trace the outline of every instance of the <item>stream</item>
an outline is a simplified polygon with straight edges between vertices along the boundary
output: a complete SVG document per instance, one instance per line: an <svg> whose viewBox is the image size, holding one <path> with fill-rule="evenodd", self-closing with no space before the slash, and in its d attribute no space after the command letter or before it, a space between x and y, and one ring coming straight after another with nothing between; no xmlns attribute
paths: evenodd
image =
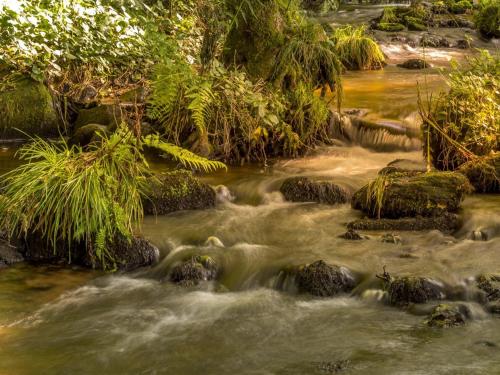
<svg viewBox="0 0 500 375"><path fill-rule="evenodd" d="M145 218L142 228L143 235L160 248L162 259L155 267L126 274L107 274L77 268L39 267L21 264L0 270L0 374L164 374L187 375L212 374L326 374L333 373L385 375L408 374L500 374L500 319L485 312L481 305L465 300L473 317L464 327L438 330L423 325L425 316L388 306L379 301L380 291L373 288L384 266L393 274L432 277L467 289L471 278L480 273L500 273L500 195L476 195L468 197L463 204L464 225L455 235L445 235L438 231L416 232L398 232L402 239L400 244L383 243L380 237L385 232L367 232L367 241L348 241L337 237L346 231L346 223L363 215L348 204L332 206L318 204L285 202L279 192L280 183L289 176L326 176L353 191L361 187L388 163L398 158L422 160L421 150L378 152L354 144L321 147L300 160L276 160L269 168L253 165L233 168L201 178L214 186L223 185L231 192L230 197L221 193L216 208L202 211L184 211L165 216ZM426 88L434 92L445 86L438 68L422 72L404 70L393 65L415 51L387 46L389 67L379 71L346 73L344 107L368 109L369 120L401 123L409 127L417 127L417 82L427 82ZM320 260L350 268L363 280L350 296L322 299L298 294L292 285L278 286L277 277L283 267ZM192 254L210 254L222 267L223 273L219 283L205 283L188 289L168 282L168 274L175 262ZM0 173L17 166L14 156L15 146L7 145L0 149ZM436 55L436 64L442 66L460 51L450 50ZM469 237L478 228L488 235L488 241L473 241ZM165 166L153 163L158 170Z"/></svg>

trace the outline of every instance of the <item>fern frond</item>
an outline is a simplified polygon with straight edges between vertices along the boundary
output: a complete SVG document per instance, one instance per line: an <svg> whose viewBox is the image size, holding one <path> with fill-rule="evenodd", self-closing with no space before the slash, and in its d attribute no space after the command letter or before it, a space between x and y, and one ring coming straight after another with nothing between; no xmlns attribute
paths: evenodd
<svg viewBox="0 0 500 375"><path fill-rule="evenodd" d="M192 118L195 125L201 135L207 133L207 125L206 121L210 116L210 107L215 99L214 93L212 89L212 83L207 80L200 85L192 88L188 91L187 96L191 101L188 107L192 114Z"/></svg>
<svg viewBox="0 0 500 375"><path fill-rule="evenodd" d="M227 169L226 165L222 162L209 160L179 146L161 140L158 135L149 135L142 138L143 144L147 146L161 150L176 160L180 162L185 166L203 170L207 172L223 168L223 169Z"/></svg>

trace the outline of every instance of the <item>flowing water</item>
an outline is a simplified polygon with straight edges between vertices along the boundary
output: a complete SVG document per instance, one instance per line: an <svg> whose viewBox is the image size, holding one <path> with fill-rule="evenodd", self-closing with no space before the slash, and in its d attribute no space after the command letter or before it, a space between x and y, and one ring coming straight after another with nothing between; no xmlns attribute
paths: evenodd
<svg viewBox="0 0 500 375"><path fill-rule="evenodd" d="M429 276L471 291L470 279L483 272L500 273L500 196L473 196L466 199L463 209L464 225L455 235L445 235L437 231L400 233L402 244L381 243L382 232L367 232L367 241L347 241L337 237L345 231L345 223L362 216L347 205L328 206L317 204L284 202L278 190L284 178L300 175L330 177L351 191L360 187L390 161L399 158L422 160L420 151L375 152L355 145L322 148L303 159L278 161L271 167L250 166L236 168L203 177L210 185L225 185L231 194L221 194L216 208L204 211L182 212L155 218L145 218L143 234L161 249L162 261L154 267L129 274L104 274L75 268L35 267L23 264L0 270L0 374L163 374L186 375L211 374L324 374L342 370L345 374L500 374L500 319L489 314L471 299L467 302L473 317L464 327L442 330L428 328L423 324L424 316L384 305L379 299L381 292L375 274L382 272L384 265L392 274ZM425 78L420 74L390 66L383 71L348 73L345 86L347 107L367 108L373 121L399 121L415 127L416 81ZM279 272L283 267L311 262L319 259L347 267L357 274L361 282L351 296L321 299L298 294L292 284L277 283ZM192 254L209 254L224 268L220 282L185 288L174 285L167 280L174 263ZM18 162L13 159L14 145L0 149L0 173L13 168ZM433 91L443 86L439 73L433 71L426 77ZM473 241L470 234L479 229L488 235L488 241Z"/></svg>

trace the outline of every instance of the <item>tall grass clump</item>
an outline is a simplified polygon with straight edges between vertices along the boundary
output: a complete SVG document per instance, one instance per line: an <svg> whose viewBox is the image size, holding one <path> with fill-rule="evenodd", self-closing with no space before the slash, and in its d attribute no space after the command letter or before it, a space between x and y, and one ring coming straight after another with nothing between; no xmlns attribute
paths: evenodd
<svg viewBox="0 0 500 375"><path fill-rule="evenodd" d="M366 28L363 26L359 27L348 26L335 29L331 38L335 46L335 51L340 60L348 70L361 70L378 69L382 67L385 62L384 55L376 41L371 37L366 34Z"/></svg>
<svg viewBox="0 0 500 375"><path fill-rule="evenodd" d="M424 137L425 143L424 152L431 160L435 167L442 170L454 170L464 163L477 157L487 155L500 149L500 58L499 54L491 55L486 51L482 51L479 55L469 59L467 67L454 64L447 78L448 92L444 92L424 103L420 99L420 113L423 120Z"/></svg>
<svg viewBox="0 0 500 375"><path fill-rule="evenodd" d="M70 147L63 141L54 144L39 138L24 146L18 152L18 157L26 163L3 175L3 189L0 201L0 227L8 233L11 238L19 238L32 234L40 237L47 245L60 254L62 249L68 253L67 258L71 261L71 249L83 247L88 255L105 269L113 268L114 260L113 253L108 250L109 244L119 236L130 239L140 224L143 214L141 199L147 192L147 178L150 174L148 165L142 153L142 145L159 148L184 164L209 169L220 167L219 163L208 161L174 145L170 145L150 136L138 140L125 126L108 138L102 138L102 142L89 145L85 151L75 146Z"/></svg>

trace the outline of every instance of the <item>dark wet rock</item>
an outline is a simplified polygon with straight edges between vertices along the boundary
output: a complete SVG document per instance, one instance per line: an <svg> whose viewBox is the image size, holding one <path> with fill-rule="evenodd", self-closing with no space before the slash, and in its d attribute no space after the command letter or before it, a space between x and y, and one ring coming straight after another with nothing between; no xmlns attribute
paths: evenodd
<svg viewBox="0 0 500 375"><path fill-rule="evenodd" d="M382 169L377 173L380 175L387 175L395 173L404 173L408 175L411 174L417 174L422 173L427 171L427 168L424 162L406 159L397 159L387 164L387 166Z"/></svg>
<svg viewBox="0 0 500 375"><path fill-rule="evenodd" d="M24 240L23 254L26 261L45 264L49 263L54 264L71 264L91 268L102 268L102 265L91 250L84 245L75 243L70 249L64 244L59 244L55 247L49 244L45 238L35 234L29 234ZM106 249L111 259L108 260L108 267L115 266L118 270L131 271L138 268L152 265L158 262L160 254L158 248L145 239L138 237L134 237L129 240L121 236L117 236L114 240L108 241Z"/></svg>
<svg viewBox="0 0 500 375"><path fill-rule="evenodd" d="M475 342L476 345L479 345L491 348L495 348L499 346L493 342L485 340L482 340L480 341Z"/></svg>
<svg viewBox="0 0 500 375"><path fill-rule="evenodd" d="M111 130L115 128L122 122L122 117L120 108L116 105L105 105L104 104L88 109L81 109L79 112L76 120L74 126L75 131L81 127L91 124L98 124L108 126Z"/></svg>
<svg viewBox="0 0 500 375"><path fill-rule="evenodd" d="M0 239L0 268L14 264L20 262L24 261L24 258L20 251L18 247L10 243L6 240Z"/></svg>
<svg viewBox="0 0 500 375"><path fill-rule="evenodd" d="M326 262L320 260L311 264L298 268L296 275L296 280L297 286L300 292L308 293L314 296L327 297L334 296L342 292L349 292L355 287L355 280L350 271L342 267L327 264Z"/></svg>
<svg viewBox="0 0 500 375"><path fill-rule="evenodd" d="M393 42L398 42L404 44L406 44L411 47L415 47L417 46L417 42L412 38L408 36L400 35L396 35L391 38L392 43Z"/></svg>
<svg viewBox="0 0 500 375"><path fill-rule="evenodd" d="M432 327L441 328L447 328L464 325L467 319L468 313L466 305L457 305L441 304L436 307L425 322L428 326Z"/></svg>
<svg viewBox="0 0 500 375"><path fill-rule="evenodd" d="M390 233L382 235L381 240L381 242L395 244L402 244L402 239L399 235L391 234L393 233Z"/></svg>
<svg viewBox="0 0 500 375"><path fill-rule="evenodd" d="M461 49L467 49L471 48L471 42L469 40L463 39L459 39L461 40L457 40L455 47Z"/></svg>
<svg viewBox="0 0 500 375"><path fill-rule="evenodd" d="M74 133L69 140L69 144L72 145L86 146L92 143L99 142L102 136L109 135L110 132L107 126L96 124L88 124L77 129Z"/></svg>
<svg viewBox="0 0 500 375"><path fill-rule="evenodd" d="M397 66L402 68L415 70L428 68L432 66L423 59L415 58L413 59L409 59L402 63L397 65Z"/></svg>
<svg viewBox="0 0 500 375"><path fill-rule="evenodd" d="M447 17L442 19L441 19L437 22L437 26L441 27L442 28L465 28L474 29L475 27L474 22L468 20L463 18L457 17Z"/></svg>
<svg viewBox="0 0 500 375"><path fill-rule="evenodd" d="M477 277L476 282L477 287L484 293L484 298L487 302L496 301L500 301L500 275L481 275Z"/></svg>
<svg viewBox="0 0 500 375"><path fill-rule="evenodd" d="M437 281L423 277L399 277L393 278L385 272L380 278L384 279L388 285L387 289L390 305L405 306L412 303L425 303L434 300L440 300L445 298L444 285Z"/></svg>
<svg viewBox="0 0 500 375"><path fill-rule="evenodd" d="M98 96L98 92L93 86L89 85L90 86L86 86L82 89L78 98L78 102L81 103L87 103L93 101Z"/></svg>
<svg viewBox="0 0 500 375"><path fill-rule="evenodd" d="M39 136L46 137L57 136L59 133L59 119L50 93L46 86L29 78L22 78L7 86L2 88L0 92L0 138L25 138L29 136ZM0 70L0 82L4 76Z"/></svg>
<svg viewBox="0 0 500 375"><path fill-rule="evenodd" d="M444 233L451 233L459 229L461 225L461 220L459 215L451 213L445 213L441 215L433 217L425 217L419 216L410 218L390 219L361 219L348 223L348 229L359 230L396 231L416 231L439 230Z"/></svg>
<svg viewBox="0 0 500 375"><path fill-rule="evenodd" d="M492 314L500 314L500 300L495 300L497 301L488 302L486 305L486 309Z"/></svg>
<svg viewBox="0 0 500 375"><path fill-rule="evenodd" d="M396 218L420 216L438 216L448 212L454 212L458 210L466 194L472 191L469 181L464 175L454 172L431 172L408 176L404 173L396 173L380 177L366 185L354 194L351 203L353 208L361 210L372 217L391 218Z"/></svg>
<svg viewBox="0 0 500 375"><path fill-rule="evenodd" d="M436 35L428 34L424 34L420 40L420 46L426 47L441 48L446 48L450 47L450 43L446 38Z"/></svg>
<svg viewBox="0 0 500 375"><path fill-rule="evenodd" d="M195 256L190 259L183 262L173 267L170 274L170 279L172 282L180 284L184 286L192 286L196 285L202 281L208 281L215 280L218 276L220 272L220 269L216 262L209 256Z"/></svg>
<svg viewBox="0 0 500 375"><path fill-rule="evenodd" d="M151 177L149 184L148 197L143 199L144 214L149 215L162 215L181 210L186 210L205 209L214 207L216 202L216 192L208 185L195 178L191 172L183 170L173 172L163 173L157 174Z"/></svg>
<svg viewBox="0 0 500 375"><path fill-rule="evenodd" d="M286 200L294 202L314 202L328 204L348 203L349 197L349 193L343 188L330 181L316 181L306 177L295 177L293 178L289 178L284 181L280 189Z"/></svg>
<svg viewBox="0 0 500 375"><path fill-rule="evenodd" d="M358 233L354 230L352 229L348 229L348 231L338 237L348 240L361 240L366 239L366 236L363 236Z"/></svg>

